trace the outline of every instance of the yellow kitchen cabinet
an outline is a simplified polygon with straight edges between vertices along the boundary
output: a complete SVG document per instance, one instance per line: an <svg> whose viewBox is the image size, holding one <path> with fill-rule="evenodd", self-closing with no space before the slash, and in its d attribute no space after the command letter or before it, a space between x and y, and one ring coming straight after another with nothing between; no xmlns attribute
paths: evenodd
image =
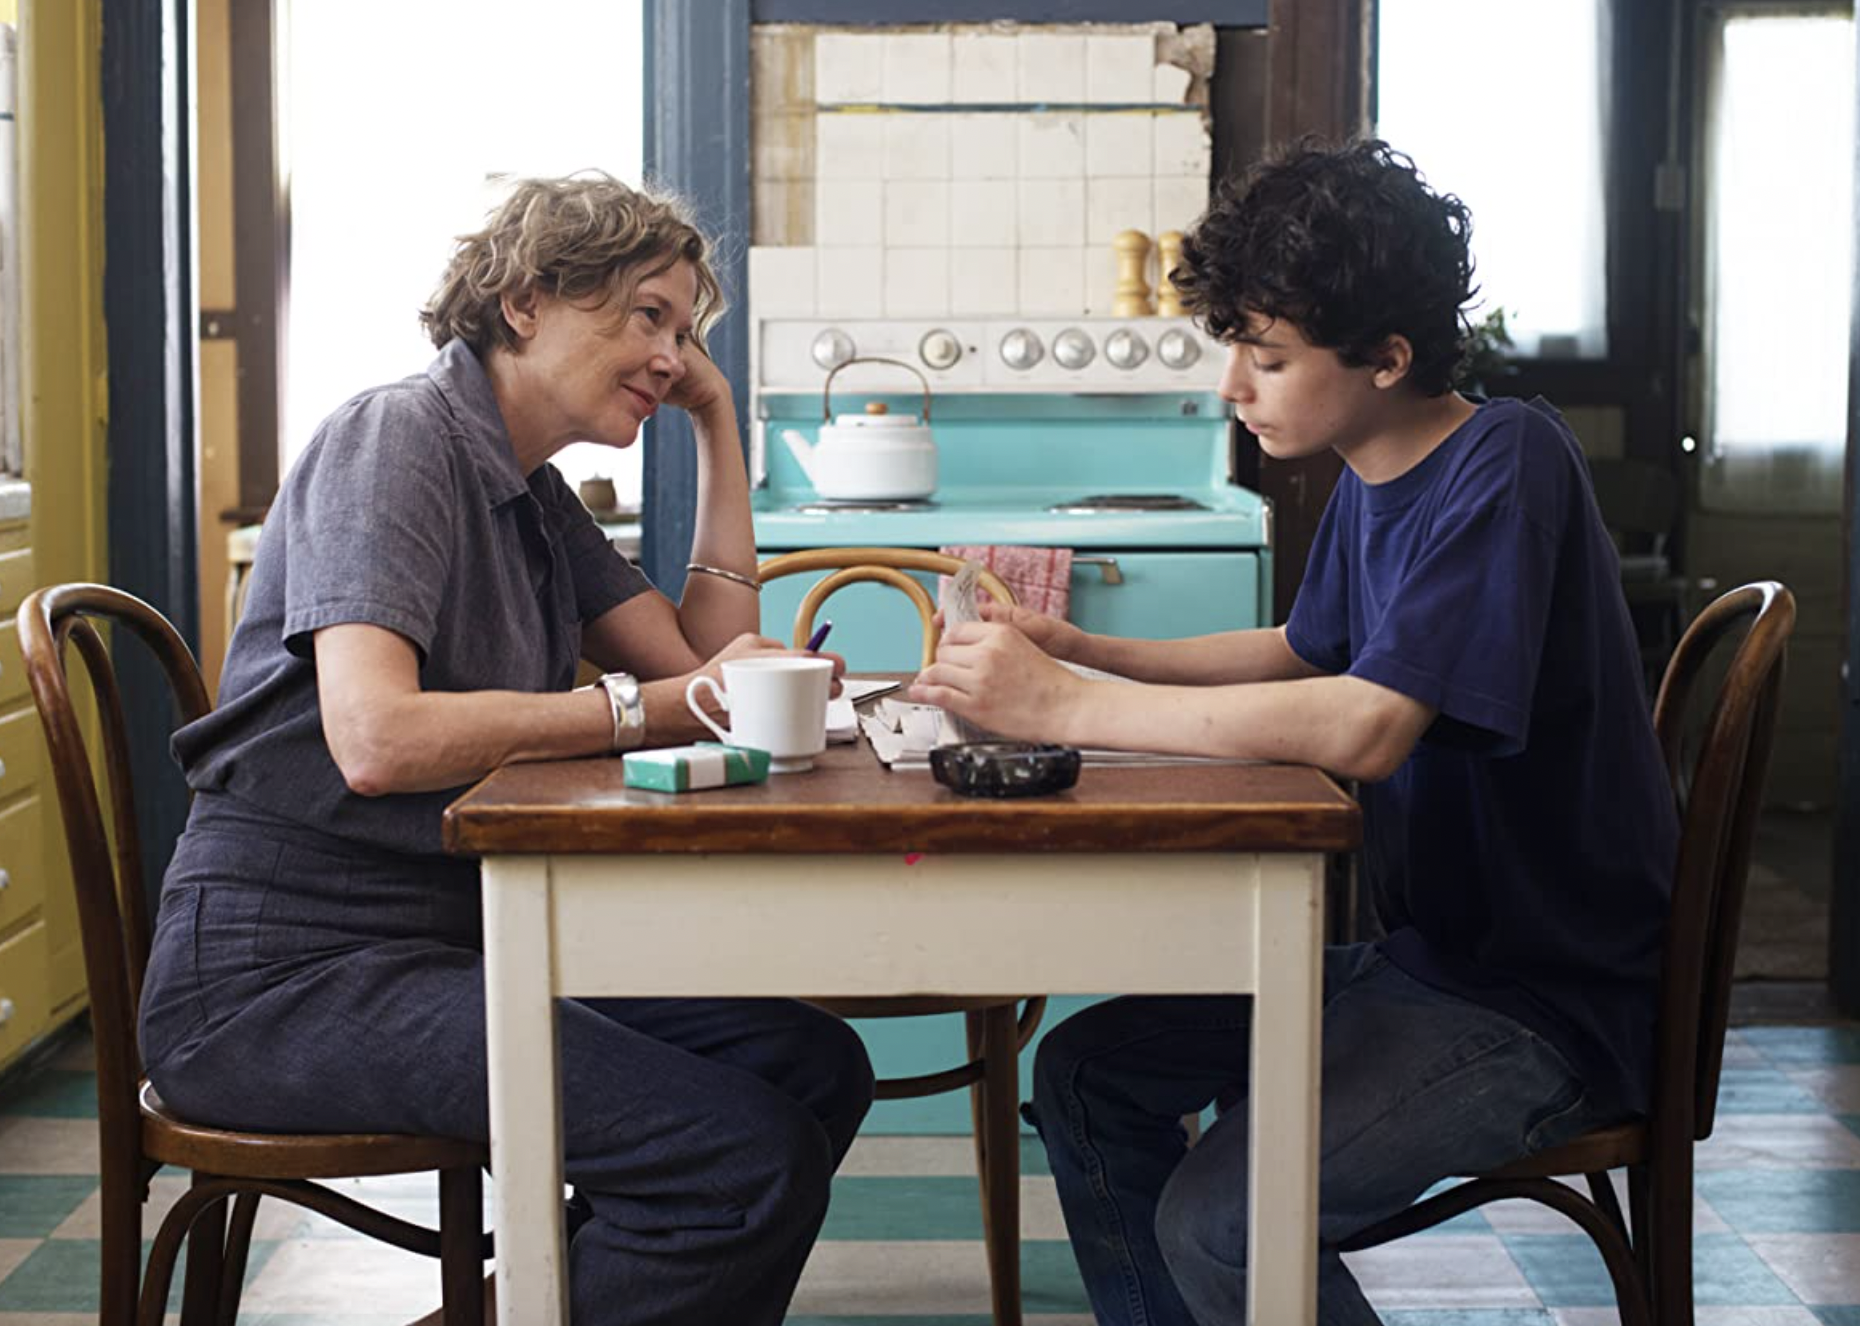
<svg viewBox="0 0 1860 1326"><path fill-rule="evenodd" d="M35 922L17 934L0 942L0 1062L11 1060L35 1041L50 1024L48 945L47 929L43 922Z"/></svg>
<svg viewBox="0 0 1860 1326"><path fill-rule="evenodd" d="M0 934L24 928L42 915L46 884L43 845L43 809L38 796L30 796L0 811Z"/></svg>
<svg viewBox="0 0 1860 1326"><path fill-rule="evenodd" d="M108 404L103 289L101 10L97 0L0 0L0 18L17 21L20 100L17 112L22 291L20 415L24 473L0 471L8 516L0 525L0 764L0 1007L0 1070L85 1007L84 970L71 875L42 736L21 664L12 615L25 595L44 584L107 579L106 514Z"/></svg>
<svg viewBox="0 0 1860 1326"><path fill-rule="evenodd" d="M21 667L13 618L19 602L33 586L29 524L0 526L0 633L0 1068L84 1007L84 979L72 883L53 791L49 781L44 737Z"/></svg>

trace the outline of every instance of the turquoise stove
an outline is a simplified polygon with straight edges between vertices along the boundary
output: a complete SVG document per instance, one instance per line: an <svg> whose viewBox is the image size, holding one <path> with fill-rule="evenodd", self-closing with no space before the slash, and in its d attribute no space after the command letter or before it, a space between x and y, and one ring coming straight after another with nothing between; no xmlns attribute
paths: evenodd
<svg viewBox="0 0 1860 1326"><path fill-rule="evenodd" d="M1219 397L1203 392L1137 396L1007 395L937 396L932 417L942 478L932 500L912 503L833 503L820 501L785 446L763 444L764 480L754 495L758 556L813 547L888 546L932 549L956 545L1022 545L1073 549L1072 619L1087 630L1157 638L1255 626L1271 621L1269 507L1259 495L1228 482L1229 416ZM822 612L834 621L833 645L856 671L915 669L919 653L917 621L905 598L884 587L857 584L837 593ZM819 394L769 393L758 400L757 432L770 440L789 427L812 438L822 422ZM796 607L810 582L803 576L773 582L764 594L764 632L788 640ZM921 408L912 395L848 393L835 408L850 413L877 401L896 413ZM1129 509L1137 503L1175 500L1196 506ZM1104 496L1127 500L1109 508L1091 502Z"/></svg>

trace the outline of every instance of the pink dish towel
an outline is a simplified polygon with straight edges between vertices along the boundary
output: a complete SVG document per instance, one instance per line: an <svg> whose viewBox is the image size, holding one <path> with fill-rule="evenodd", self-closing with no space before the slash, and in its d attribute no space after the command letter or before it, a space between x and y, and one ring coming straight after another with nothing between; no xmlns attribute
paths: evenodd
<svg viewBox="0 0 1860 1326"><path fill-rule="evenodd" d="M984 546L951 546L940 549L946 554L978 562L1001 578L1015 594L1022 607L1064 620L1069 612L1069 584L1074 553L1070 548L1047 548L1004 545Z"/></svg>

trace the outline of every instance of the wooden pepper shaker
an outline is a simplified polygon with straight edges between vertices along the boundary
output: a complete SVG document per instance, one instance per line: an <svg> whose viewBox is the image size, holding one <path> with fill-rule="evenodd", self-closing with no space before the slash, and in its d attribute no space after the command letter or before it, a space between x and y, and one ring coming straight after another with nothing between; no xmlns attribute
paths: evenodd
<svg viewBox="0 0 1860 1326"><path fill-rule="evenodd" d="M1180 292L1170 275L1180 263L1183 238L1183 232L1169 229L1158 236L1159 272L1157 287L1157 314L1165 316L1184 316L1186 312Z"/></svg>
<svg viewBox="0 0 1860 1326"><path fill-rule="evenodd" d="M1149 237L1141 231L1125 230L1117 234L1113 241L1119 269L1113 304L1113 315L1121 317L1147 316L1152 313L1151 294L1145 275L1148 254L1151 246Z"/></svg>

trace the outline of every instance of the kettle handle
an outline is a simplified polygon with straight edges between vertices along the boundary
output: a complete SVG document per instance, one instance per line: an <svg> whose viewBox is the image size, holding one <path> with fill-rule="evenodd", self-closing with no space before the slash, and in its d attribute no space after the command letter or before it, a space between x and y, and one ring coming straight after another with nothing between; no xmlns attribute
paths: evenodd
<svg viewBox="0 0 1860 1326"><path fill-rule="evenodd" d="M931 418L931 395L927 378L914 366L904 361L883 357L856 357L843 360L828 372L823 392L823 423L832 423L832 417L830 396L833 377L844 368L857 363L891 364L908 370L919 378L923 391L923 421L928 424Z"/></svg>

